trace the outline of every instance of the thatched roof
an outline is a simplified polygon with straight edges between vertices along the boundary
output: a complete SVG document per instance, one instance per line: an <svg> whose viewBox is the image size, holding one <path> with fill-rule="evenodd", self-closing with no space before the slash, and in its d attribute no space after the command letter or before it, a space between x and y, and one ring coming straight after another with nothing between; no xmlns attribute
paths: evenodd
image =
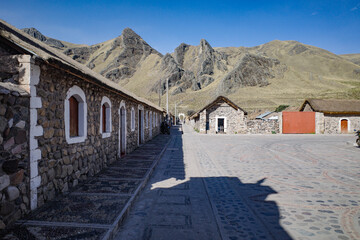
<svg viewBox="0 0 360 240"><path fill-rule="evenodd" d="M191 116L190 115L190 119L196 118L202 111L211 107L217 103L221 102L225 102L230 106L234 108L235 110L239 110L243 111L246 116L247 114L247 112L238 106L229 99L223 96L218 96L217 98L212 101L207 105L203 108L195 113Z"/></svg>
<svg viewBox="0 0 360 240"><path fill-rule="evenodd" d="M327 99L306 99L300 108L300 112L304 110L306 105L309 104L313 111L318 112L320 112L328 114L353 114L360 115L360 100L347 100Z"/></svg>
<svg viewBox="0 0 360 240"><path fill-rule="evenodd" d="M163 109L149 101L143 98L137 96L133 93L123 88L116 83L91 70L91 69L67 56L61 52L32 37L4 21L0 19L0 39L1 37L12 43L15 48L20 50L25 54L31 55L36 60L41 60L46 63L78 77L86 81L89 81L94 83L101 87L116 93L134 101L140 104L144 104L154 108L160 111L163 111Z"/></svg>

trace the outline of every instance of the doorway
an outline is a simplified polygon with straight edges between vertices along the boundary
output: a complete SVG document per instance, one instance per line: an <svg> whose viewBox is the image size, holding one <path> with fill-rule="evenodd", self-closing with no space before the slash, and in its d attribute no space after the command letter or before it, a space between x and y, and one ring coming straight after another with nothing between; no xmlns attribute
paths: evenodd
<svg viewBox="0 0 360 240"><path fill-rule="evenodd" d="M126 112L125 107L121 107L120 110L120 132L119 137L120 153L120 157L124 156L126 153Z"/></svg>
<svg viewBox="0 0 360 240"><path fill-rule="evenodd" d="M144 111L141 109L139 109L138 114L138 144L140 145L144 143Z"/></svg>
<svg viewBox="0 0 360 240"><path fill-rule="evenodd" d="M224 118L218 118L218 123L217 130L218 128L218 133L224 133Z"/></svg>
<svg viewBox="0 0 360 240"><path fill-rule="evenodd" d="M341 133L346 133L344 134L348 133L348 120L346 119L342 119L341 122Z"/></svg>

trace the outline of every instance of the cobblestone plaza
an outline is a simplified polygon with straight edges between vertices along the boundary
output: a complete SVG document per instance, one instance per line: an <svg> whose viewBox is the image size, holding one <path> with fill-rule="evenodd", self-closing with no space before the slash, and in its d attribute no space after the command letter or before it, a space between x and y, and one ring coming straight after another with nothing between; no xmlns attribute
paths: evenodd
<svg viewBox="0 0 360 240"><path fill-rule="evenodd" d="M190 128L185 126L183 135L174 135L153 176L117 235L117 239L275 239L360 239L360 164L359 149L353 146L356 137L349 135L202 135L193 132Z"/></svg>

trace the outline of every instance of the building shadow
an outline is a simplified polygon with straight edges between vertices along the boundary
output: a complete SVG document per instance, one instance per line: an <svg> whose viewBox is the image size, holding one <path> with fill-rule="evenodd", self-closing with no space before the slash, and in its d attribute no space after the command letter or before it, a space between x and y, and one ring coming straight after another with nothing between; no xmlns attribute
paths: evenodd
<svg viewBox="0 0 360 240"><path fill-rule="evenodd" d="M245 183L236 177L220 176L222 177L198 177L186 176L185 168L181 127L173 127L171 133L174 138L172 145L168 147L171 155L167 164L165 173L161 181L165 182L169 179L177 179L166 187L162 186L155 187L152 191L156 191L159 198L154 208L162 209L156 213L160 216L152 219L150 225L144 232L143 239L156 239L160 232L163 239L171 239L172 236L164 236L168 233L174 234L175 230L177 237L174 239L194 239L189 236L196 231L196 235L198 239L293 239L280 224L281 217L278 205L275 201L266 200L269 195L278 193L273 189L264 183L265 179L260 179L254 183ZM210 229L202 234L200 229ZM174 228L174 231L169 231L168 228ZM165 226L167 230L163 230Z"/></svg>

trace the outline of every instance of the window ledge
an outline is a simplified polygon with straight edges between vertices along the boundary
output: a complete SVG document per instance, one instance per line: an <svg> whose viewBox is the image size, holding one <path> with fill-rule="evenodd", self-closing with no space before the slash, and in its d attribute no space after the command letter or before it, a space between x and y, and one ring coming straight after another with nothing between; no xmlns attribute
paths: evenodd
<svg viewBox="0 0 360 240"><path fill-rule="evenodd" d="M111 133L109 132L104 132L106 133L102 133L102 138L107 138L111 136Z"/></svg>
<svg viewBox="0 0 360 240"><path fill-rule="evenodd" d="M68 144L72 144L77 143L85 142L86 138L86 136L79 136L77 137L66 137L66 140Z"/></svg>

